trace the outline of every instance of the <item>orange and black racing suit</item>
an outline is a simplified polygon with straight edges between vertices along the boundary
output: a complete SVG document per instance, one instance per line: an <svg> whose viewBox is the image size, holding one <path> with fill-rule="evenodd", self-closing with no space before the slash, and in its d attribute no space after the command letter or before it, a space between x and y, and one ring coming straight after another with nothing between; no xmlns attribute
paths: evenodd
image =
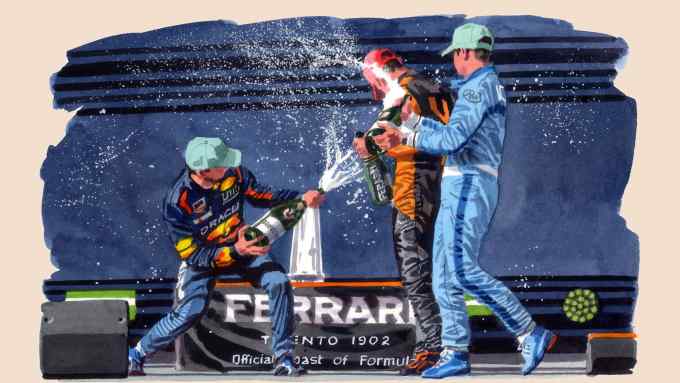
<svg viewBox="0 0 680 383"><path fill-rule="evenodd" d="M416 317L417 335L415 353L426 351L438 351L441 346L440 334L441 324L438 307L432 291L432 252L434 225L439 205L441 176L443 163L442 157L418 152L412 147L401 145L388 150L387 155L395 159L395 175L393 185L393 235L395 252L402 282ZM454 101L450 92L432 81L414 72L407 72L399 78L399 83L406 92L405 102L409 102L413 111L421 116L437 119L443 123L447 123Z"/></svg>

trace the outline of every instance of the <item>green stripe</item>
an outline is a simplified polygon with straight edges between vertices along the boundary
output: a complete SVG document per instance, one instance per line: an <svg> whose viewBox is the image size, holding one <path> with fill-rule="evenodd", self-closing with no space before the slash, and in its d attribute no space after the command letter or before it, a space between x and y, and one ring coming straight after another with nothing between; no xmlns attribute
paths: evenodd
<svg viewBox="0 0 680 383"><path fill-rule="evenodd" d="M67 291L65 295L65 300L91 300L104 299L108 300L117 299L128 301L128 312L129 320L135 320L137 312L136 305L136 290L130 290L76 290L74 291Z"/></svg>
<svg viewBox="0 0 680 383"><path fill-rule="evenodd" d="M483 305L472 305L467 307L468 312L468 316L472 317L475 316L489 316L493 315L493 312L487 307Z"/></svg>
<svg viewBox="0 0 680 383"><path fill-rule="evenodd" d="M478 316L492 316L493 312L485 305L476 302L475 298L468 294L465 294L464 297L467 307L468 315L469 317ZM469 303L475 300L475 303Z"/></svg>
<svg viewBox="0 0 680 383"><path fill-rule="evenodd" d="M136 298L136 290L86 290L88 291L80 290L75 291L66 291L66 298L132 298Z"/></svg>

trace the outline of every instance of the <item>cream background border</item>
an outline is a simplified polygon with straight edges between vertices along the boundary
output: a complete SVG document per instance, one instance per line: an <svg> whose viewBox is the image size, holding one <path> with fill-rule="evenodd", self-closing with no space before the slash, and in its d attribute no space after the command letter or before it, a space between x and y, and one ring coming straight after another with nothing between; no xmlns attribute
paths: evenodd
<svg viewBox="0 0 680 383"><path fill-rule="evenodd" d="M616 80L616 86L638 101L638 130L632 174L623 199L622 213L630 228L640 236L641 250L640 294L635 319L639 340L639 362L634 375L593 378L598 381L647 379L673 377L678 310L674 303L677 292L678 245L672 242L679 226L677 218L677 173L671 162L678 150L674 144L679 139L676 100L677 36L672 28L680 22L677 12L661 2L647 1L630 4L622 1L492 1L431 1L396 2L343 0L336 2L309 1L267 2L259 0L213 2L148 2L119 0L114 2L76 1L5 1L2 5L2 84L2 128L5 135L0 152L4 175L0 208L2 215L2 250L0 268L3 301L2 318L1 376L19 382L40 381L38 349L39 306L44 300L40 283L53 271L43 239L41 212L42 184L39 171L49 145L56 145L63 137L70 113L53 110L48 77L66 63L65 53L69 49L105 37L123 33L140 32L189 22L220 19L234 20L240 24L295 16L394 17L441 14L492 15L533 15L568 20L576 29L602 32L625 38L631 51L625 68ZM593 381L584 376L560 376L551 378L530 377L530 381ZM501 380L489 376L486 381Z"/></svg>

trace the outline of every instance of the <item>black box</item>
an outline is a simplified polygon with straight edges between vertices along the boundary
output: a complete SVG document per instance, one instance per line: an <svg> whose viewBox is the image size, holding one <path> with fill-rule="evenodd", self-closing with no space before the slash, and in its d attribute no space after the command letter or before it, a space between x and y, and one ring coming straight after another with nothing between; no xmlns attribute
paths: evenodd
<svg viewBox="0 0 680 383"><path fill-rule="evenodd" d="M93 300L91 301L57 302L44 303L41 307L43 313L40 336L40 364L43 377L48 379L63 378L122 378L127 376L128 303L122 300Z"/></svg>
<svg viewBox="0 0 680 383"><path fill-rule="evenodd" d="M637 346L635 338L597 338L588 340L586 355L586 372L588 375L605 374L627 374L631 373L637 361L636 357Z"/></svg>

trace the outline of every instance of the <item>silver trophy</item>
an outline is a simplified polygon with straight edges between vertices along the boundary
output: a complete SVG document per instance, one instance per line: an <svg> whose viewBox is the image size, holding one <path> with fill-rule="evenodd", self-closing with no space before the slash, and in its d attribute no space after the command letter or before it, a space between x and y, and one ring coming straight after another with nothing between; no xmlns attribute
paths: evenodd
<svg viewBox="0 0 680 383"><path fill-rule="evenodd" d="M319 209L309 208L305 210L302 218L293 229L290 259L289 276L291 280L300 281L324 281L321 240L320 219Z"/></svg>
<svg viewBox="0 0 680 383"><path fill-rule="evenodd" d="M296 281L323 281L325 277L323 272L322 251L322 242L320 224L320 210L315 208L307 208L300 220L293 229L290 260L289 275L290 279ZM356 181L361 177L362 167L353 157L353 153L351 149L344 153L337 147L333 150L328 150L325 170L317 186L327 194L331 191L348 183Z"/></svg>

